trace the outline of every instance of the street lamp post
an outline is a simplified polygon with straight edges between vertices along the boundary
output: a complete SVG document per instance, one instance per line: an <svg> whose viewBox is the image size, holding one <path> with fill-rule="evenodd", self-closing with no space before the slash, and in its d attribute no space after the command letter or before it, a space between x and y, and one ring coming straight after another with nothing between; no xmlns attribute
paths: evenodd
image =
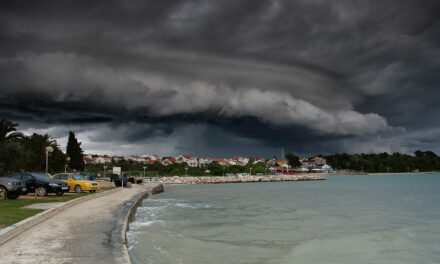
<svg viewBox="0 0 440 264"><path fill-rule="evenodd" d="M223 167L223 176L225 176L225 167Z"/></svg>
<svg viewBox="0 0 440 264"><path fill-rule="evenodd" d="M188 171L188 167L185 167L185 172L186 176L188 176L187 171Z"/></svg>
<svg viewBox="0 0 440 264"><path fill-rule="evenodd" d="M250 167L250 176L252 176L252 167Z"/></svg>
<svg viewBox="0 0 440 264"><path fill-rule="evenodd" d="M106 170L107 166L105 165L103 165L103 171L104 169L103 173L103 177L105 177L106 173Z"/></svg>
<svg viewBox="0 0 440 264"><path fill-rule="evenodd" d="M67 173L67 164L70 160L70 157L66 157L65 168L65 173Z"/></svg>
<svg viewBox="0 0 440 264"><path fill-rule="evenodd" d="M144 179L145 177L145 171L147 167L143 167L144 173L143 174Z"/></svg>
<svg viewBox="0 0 440 264"><path fill-rule="evenodd" d="M53 148L50 146L46 146L45 150L46 156L46 173L48 173L48 158L49 152L53 152Z"/></svg>

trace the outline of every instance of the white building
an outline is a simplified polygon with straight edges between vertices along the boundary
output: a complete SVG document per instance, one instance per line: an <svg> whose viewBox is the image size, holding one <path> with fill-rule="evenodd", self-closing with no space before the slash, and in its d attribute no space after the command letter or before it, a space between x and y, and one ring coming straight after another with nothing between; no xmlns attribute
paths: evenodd
<svg viewBox="0 0 440 264"><path fill-rule="evenodd" d="M205 166L211 164L213 161L213 159L209 158L200 158L199 161L199 165L201 166Z"/></svg>
<svg viewBox="0 0 440 264"><path fill-rule="evenodd" d="M141 162L145 163L146 161L147 160L143 157L136 155L132 155L128 157L128 160L135 162Z"/></svg>

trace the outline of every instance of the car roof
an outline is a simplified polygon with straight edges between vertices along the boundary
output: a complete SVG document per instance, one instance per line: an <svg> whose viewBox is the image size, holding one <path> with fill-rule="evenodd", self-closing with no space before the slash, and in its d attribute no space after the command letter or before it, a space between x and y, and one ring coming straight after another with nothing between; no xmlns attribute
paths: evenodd
<svg viewBox="0 0 440 264"><path fill-rule="evenodd" d="M0 177L0 179L4 179L14 181L20 181L20 180L13 178L5 176L4 177Z"/></svg>

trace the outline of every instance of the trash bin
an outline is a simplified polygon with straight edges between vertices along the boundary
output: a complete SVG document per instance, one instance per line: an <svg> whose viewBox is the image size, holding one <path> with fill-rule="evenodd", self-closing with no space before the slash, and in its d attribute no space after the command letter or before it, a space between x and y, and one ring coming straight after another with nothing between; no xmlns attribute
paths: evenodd
<svg viewBox="0 0 440 264"><path fill-rule="evenodd" d="M89 175L89 180L91 181L95 181L96 180L96 176L94 175Z"/></svg>
<svg viewBox="0 0 440 264"><path fill-rule="evenodd" d="M116 174L111 174L110 177L110 182L115 182L118 177L118 175Z"/></svg>

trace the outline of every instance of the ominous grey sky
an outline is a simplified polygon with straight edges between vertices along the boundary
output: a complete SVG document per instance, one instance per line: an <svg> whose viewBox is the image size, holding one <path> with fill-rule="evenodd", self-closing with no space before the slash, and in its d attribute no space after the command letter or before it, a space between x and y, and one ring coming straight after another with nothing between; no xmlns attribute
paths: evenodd
<svg viewBox="0 0 440 264"><path fill-rule="evenodd" d="M222 156L249 155L271 157L279 154L281 146L302 155L341 152L412 152L417 149L439 151L440 121L440 2L436 0L367 1L363 0L253 0L109 1L38 1L0 1L0 116L21 123L20 129L27 133L37 132L51 134L65 148L68 130L75 130L86 153L131 154L157 153L163 155L186 153L202 156Z"/></svg>

